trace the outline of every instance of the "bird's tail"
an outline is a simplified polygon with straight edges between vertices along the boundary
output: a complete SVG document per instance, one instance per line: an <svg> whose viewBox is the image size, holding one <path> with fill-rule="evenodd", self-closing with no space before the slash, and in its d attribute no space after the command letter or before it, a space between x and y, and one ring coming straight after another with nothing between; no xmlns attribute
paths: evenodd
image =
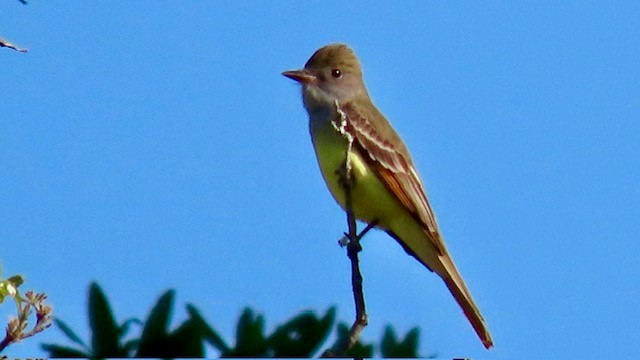
<svg viewBox="0 0 640 360"><path fill-rule="evenodd" d="M446 269L446 273L440 274L448 288L460 306L473 327L475 331L483 343L486 349L493 347L493 340L486 324L481 314L464 282L455 265L449 255L445 254L444 256L440 256L442 263Z"/></svg>
<svg viewBox="0 0 640 360"><path fill-rule="evenodd" d="M487 350L493 346L493 341L487 326L482 316L453 261L444 245L444 241L439 241L443 248L437 249L433 246L433 241L429 239L425 239L425 232L429 238L431 234L421 229L416 232L411 232L411 227L401 227L404 232L400 237L397 233L390 231L386 231L398 241L409 254L413 256L430 270L436 272L444 281L446 285L458 303Z"/></svg>

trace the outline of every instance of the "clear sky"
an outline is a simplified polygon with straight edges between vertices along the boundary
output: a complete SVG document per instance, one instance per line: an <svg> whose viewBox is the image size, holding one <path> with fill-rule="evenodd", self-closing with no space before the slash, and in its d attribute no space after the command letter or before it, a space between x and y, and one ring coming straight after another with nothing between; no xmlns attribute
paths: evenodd
<svg viewBox="0 0 640 360"><path fill-rule="evenodd" d="M487 353L439 278L423 268L382 231L367 236L361 258L370 325L364 332L365 340L378 340L385 325L392 322L402 334L415 325L421 328L421 353L492 359L631 356L639 353L638 328L640 321L640 221L640 2L531 1L525 2L267 2L35 1L24 7L16 1L0 2L1 36L31 50L26 55L0 48L0 258L5 274L23 273L28 287L48 293L56 315L87 336L85 293L90 280L99 281L114 304L118 319L145 315L157 296L168 287L178 289L176 320L185 319L184 303L193 301L229 341L241 309L248 305L266 314L269 329L305 308L322 311L337 303L340 320L353 321L348 258L335 243L346 226L345 218L325 188L314 158L298 85L279 74L284 70L301 67L317 48L335 41L350 43L361 60L370 94L404 139L421 174L448 245L492 331L496 347ZM39 342L66 342L58 328L9 349L9 356L41 356ZM0 319L6 319L9 305L0 306Z"/></svg>

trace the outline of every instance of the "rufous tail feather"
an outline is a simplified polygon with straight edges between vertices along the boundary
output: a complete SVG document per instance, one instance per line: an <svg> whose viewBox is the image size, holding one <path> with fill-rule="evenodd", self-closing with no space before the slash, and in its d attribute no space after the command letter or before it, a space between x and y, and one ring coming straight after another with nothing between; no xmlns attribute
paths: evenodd
<svg viewBox="0 0 640 360"><path fill-rule="evenodd" d="M475 331L483 343L486 349L493 347L493 340L486 324L478 308L474 302L472 297L457 269L450 258L445 254L445 258L441 258L448 274L442 274L442 277L446 285L460 306L473 327Z"/></svg>

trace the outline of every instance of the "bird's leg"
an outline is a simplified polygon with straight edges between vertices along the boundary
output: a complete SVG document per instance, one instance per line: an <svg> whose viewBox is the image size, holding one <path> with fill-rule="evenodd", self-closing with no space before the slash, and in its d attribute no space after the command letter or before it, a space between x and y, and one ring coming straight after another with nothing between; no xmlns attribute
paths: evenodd
<svg viewBox="0 0 640 360"><path fill-rule="evenodd" d="M357 238L358 240L362 240L363 238L369 231L377 226L378 222L377 220L376 220L372 222L367 224L367 225L363 230L358 233ZM344 235L338 242L341 247L346 247L349 243L349 235L347 232L343 232Z"/></svg>
<svg viewBox="0 0 640 360"><path fill-rule="evenodd" d="M367 224L367 225L357 236L358 240L362 240L363 237L372 229L378 225L378 221L376 220L375 220L371 222Z"/></svg>

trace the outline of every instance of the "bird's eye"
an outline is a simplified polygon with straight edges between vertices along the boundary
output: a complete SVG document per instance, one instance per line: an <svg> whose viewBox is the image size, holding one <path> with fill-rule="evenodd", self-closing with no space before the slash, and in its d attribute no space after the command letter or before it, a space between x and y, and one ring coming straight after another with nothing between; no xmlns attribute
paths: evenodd
<svg viewBox="0 0 640 360"><path fill-rule="evenodd" d="M338 69L334 69L331 71L331 75L335 78L337 78L341 77L341 71Z"/></svg>

